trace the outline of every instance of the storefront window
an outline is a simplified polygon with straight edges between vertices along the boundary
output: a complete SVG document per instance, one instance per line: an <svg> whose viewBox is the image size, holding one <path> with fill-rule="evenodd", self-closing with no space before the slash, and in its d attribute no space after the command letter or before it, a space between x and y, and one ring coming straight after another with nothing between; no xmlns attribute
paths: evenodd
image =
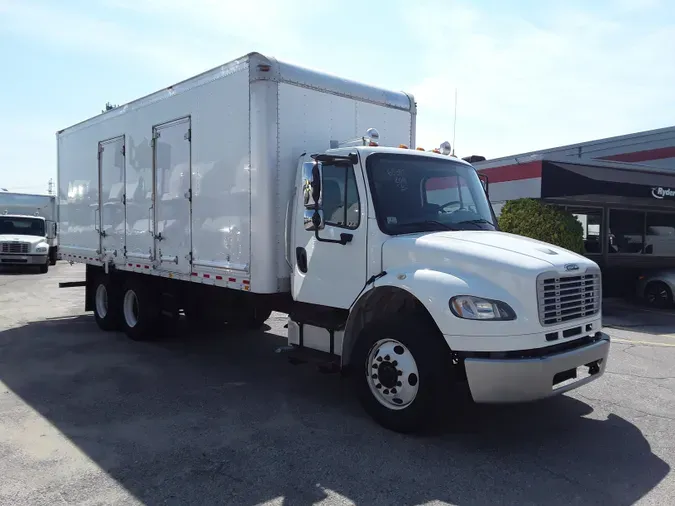
<svg viewBox="0 0 675 506"><path fill-rule="evenodd" d="M644 253L661 256L675 256L675 214L669 213L653 213L651 212L646 214L646 227L645 248Z"/></svg>
<svg viewBox="0 0 675 506"><path fill-rule="evenodd" d="M609 216L609 238L608 253L639 254L643 252L644 238L645 213L641 212L618 210L611 209Z"/></svg>
<svg viewBox="0 0 675 506"><path fill-rule="evenodd" d="M583 231L584 249L586 254L600 254L603 252L601 236L602 214L602 209L587 209L568 207L565 209L574 216L581 223Z"/></svg>

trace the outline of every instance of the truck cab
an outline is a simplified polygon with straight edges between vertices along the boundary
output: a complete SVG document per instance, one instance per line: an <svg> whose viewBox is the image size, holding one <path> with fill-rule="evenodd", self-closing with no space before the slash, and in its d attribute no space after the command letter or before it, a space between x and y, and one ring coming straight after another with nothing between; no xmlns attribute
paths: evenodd
<svg viewBox="0 0 675 506"><path fill-rule="evenodd" d="M291 268L291 293L295 302L312 306L310 311L289 314L289 343L339 355L341 366L354 377L365 409L382 424L399 431L413 430L426 423L439 404L450 403L450 392L461 383L467 386L474 401L484 403L520 402L540 399L576 388L603 375L607 360L610 339L602 332L600 271L598 265L583 256L549 244L501 232L487 196L488 186L471 164L449 155L448 144L433 152L377 145L377 131L349 145L302 157L297 171L296 190L287 214L287 260Z"/></svg>
<svg viewBox="0 0 675 506"><path fill-rule="evenodd" d="M41 273L47 273L49 265L49 254L50 246L48 242L45 218L38 216L20 215L4 213L0 217L0 265L21 265L38 266Z"/></svg>

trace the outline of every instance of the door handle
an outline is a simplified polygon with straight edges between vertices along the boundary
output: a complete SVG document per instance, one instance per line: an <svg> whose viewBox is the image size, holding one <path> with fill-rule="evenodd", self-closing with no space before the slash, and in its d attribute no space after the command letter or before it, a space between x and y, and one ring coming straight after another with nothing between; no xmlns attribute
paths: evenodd
<svg viewBox="0 0 675 506"><path fill-rule="evenodd" d="M306 251L304 247L296 247L296 263L298 267L302 273L306 273L308 269L307 260L307 255Z"/></svg>

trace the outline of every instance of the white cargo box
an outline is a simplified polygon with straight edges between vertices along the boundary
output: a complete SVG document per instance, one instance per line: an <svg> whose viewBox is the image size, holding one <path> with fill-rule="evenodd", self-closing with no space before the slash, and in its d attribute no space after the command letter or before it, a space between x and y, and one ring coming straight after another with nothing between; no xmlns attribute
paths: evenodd
<svg viewBox="0 0 675 506"><path fill-rule="evenodd" d="M290 270L285 259L284 224L287 204L293 193L298 161L301 154L329 150L332 142L358 137L371 127L378 129L382 145L415 144L415 106L413 98L405 93L393 92L315 72L254 53L58 132L58 169L60 248L62 259L99 265L108 264L120 269L264 293L288 291Z"/></svg>

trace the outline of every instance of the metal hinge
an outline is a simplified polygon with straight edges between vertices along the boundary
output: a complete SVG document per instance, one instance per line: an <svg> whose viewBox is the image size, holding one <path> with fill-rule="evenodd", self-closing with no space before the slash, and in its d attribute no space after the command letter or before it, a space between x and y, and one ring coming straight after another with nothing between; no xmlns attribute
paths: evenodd
<svg viewBox="0 0 675 506"><path fill-rule="evenodd" d="M192 251L190 251L186 256L186 258L189 264L192 265L193 261Z"/></svg>
<svg viewBox="0 0 675 506"><path fill-rule="evenodd" d="M121 200L123 205L126 205L126 194L123 194Z"/></svg>
<svg viewBox="0 0 675 506"><path fill-rule="evenodd" d="M185 133L184 138L185 140L190 141L191 141L191 128Z"/></svg>
<svg viewBox="0 0 675 506"><path fill-rule="evenodd" d="M151 141L151 146L153 149L156 145L156 138L157 140L160 136L160 132L159 131L155 131L153 134Z"/></svg>
<svg viewBox="0 0 675 506"><path fill-rule="evenodd" d="M104 150L104 147L100 145L99 144L98 151L98 155L97 153L98 159L100 159L102 154Z"/></svg>
<svg viewBox="0 0 675 506"><path fill-rule="evenodd" d="M126 149L124 144L121 149L121 152L123 156L126 156Z"/></svg>
<svg viewBox="0 0 675 506"><path fill-rule="evenodd" d="M184 195L186 199L188 199L191 203L192 201L192 192L191 188L187 190Z"/></svg>

